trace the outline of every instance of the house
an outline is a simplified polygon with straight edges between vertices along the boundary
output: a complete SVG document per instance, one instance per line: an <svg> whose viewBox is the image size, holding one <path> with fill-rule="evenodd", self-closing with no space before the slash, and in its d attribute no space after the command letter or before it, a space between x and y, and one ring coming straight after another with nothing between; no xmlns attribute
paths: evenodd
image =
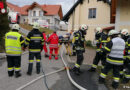
<svg viewBox="0 0 130 90"><path fill-rule="evenodd" d="M103 28L106 27L113 26L110 23L110 1L108 0L77 0L77 1L68 12L63 18L62 20L66 22L68 22L68 28L69 32L71 30L78 30L80 25L83 24L85 24L89 26L89 28L87 32L86 39L86 40L90 40L93 41L95 37L95 28L99 26Z"/></svg>
<svg viewBox="0 0 130 90"><path fill-rule="evenodd" d="M18 12L20 15L20 23L26 23L30 24L34 22L37 22L39 20L43 20L48 22L49 26L49 28L54 29L59 29L60 27L60 25L59 24L63 16L62 9L61 5L41 5L35 2L30 5L27 5L20 7L16 5L12 4L8 2L7 3L7 8L9 12Z"/></svg>
<svg viewBox="0 0 130 90"><path fill-rule="evenodd" d="M120 30L125 28L129 30L130 32L130 0L112 0L111 9L111 23L114 24L115 24L115 28L116 30Z"/></svg>

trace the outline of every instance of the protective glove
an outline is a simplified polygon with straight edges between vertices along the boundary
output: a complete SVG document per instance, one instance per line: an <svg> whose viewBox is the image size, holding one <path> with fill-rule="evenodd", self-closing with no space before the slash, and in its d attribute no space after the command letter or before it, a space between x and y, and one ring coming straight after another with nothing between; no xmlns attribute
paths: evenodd
<svg viewBox="0 0 130 90"><path fill-rule="evenodd" d="M26 48L24 47L22 47L22 49L24 52Z"/></svg>

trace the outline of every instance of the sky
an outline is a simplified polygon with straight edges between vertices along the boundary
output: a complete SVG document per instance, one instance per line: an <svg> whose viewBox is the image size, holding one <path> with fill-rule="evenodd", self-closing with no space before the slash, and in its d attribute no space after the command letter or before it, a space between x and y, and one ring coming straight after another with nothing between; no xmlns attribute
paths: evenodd
<svg viewBox="0 0 130 90"><path fill-rule="evenodd" d="M70 8L71 8L74 3L74 1L77 1L75 0L6 0L9 2L19 6L28 5L33 4L31 3L36 2L40 4L58 4L62 5L63 14L65 15Z"/></svg>

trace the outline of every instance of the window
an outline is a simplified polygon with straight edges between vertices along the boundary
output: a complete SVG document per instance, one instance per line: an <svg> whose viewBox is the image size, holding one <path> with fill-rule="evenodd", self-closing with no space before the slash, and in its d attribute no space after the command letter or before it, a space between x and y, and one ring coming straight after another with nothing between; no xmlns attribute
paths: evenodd
<svg viewBox="0 0 130 90"><path fill-rule="evenodd" d="M89 14L88 18L91 19L97 18L96 17L96 8L90 8L89 10Z"/></svg>
<svg viewBox="0 0 130 90"><path fill-rule="evenodd" d="M40 19L36 18L31 21L36 22Z"/></svg>
<svg viewBox="0 0 130 90"><path fill-rule="evenodd" d="M39 16L43 16L43 15L42 11L39 11Z"/></svg>
<svg viewBox="0 0 130 90"><path fill-rule="evenodd" d="M50 19L47 19L48 24L50 24Z"/></svg>
<svg viewBox="0 0 130 90"><path fill-rule="evenodd" d="M104 1L102 0L96 0L99 1Z"/></svg>
<svg viewBox="0 0 130 90"><path fill-rule="evenodd" d="M33 11L33 16L36 16L36 11Z"/></svg>

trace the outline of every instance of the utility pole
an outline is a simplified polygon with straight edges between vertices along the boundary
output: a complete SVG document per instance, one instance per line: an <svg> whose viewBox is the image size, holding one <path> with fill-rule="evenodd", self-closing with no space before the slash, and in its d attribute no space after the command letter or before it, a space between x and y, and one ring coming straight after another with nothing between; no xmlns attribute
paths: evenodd
<svg viewBox="0 0 130 90"><path fill-rule="evenodd" d="M2 50L1 49L5 48L4 47L4 39L5 33L9 31L9 27L8 14L7 12L5 13L1 13L0 11L0 53ZM5 10L7 11L7 10L6 0L0 0L0 2L4 3L4 5L3 5ZM1 9L0 8L0 10L1 10Z"/></svg>

